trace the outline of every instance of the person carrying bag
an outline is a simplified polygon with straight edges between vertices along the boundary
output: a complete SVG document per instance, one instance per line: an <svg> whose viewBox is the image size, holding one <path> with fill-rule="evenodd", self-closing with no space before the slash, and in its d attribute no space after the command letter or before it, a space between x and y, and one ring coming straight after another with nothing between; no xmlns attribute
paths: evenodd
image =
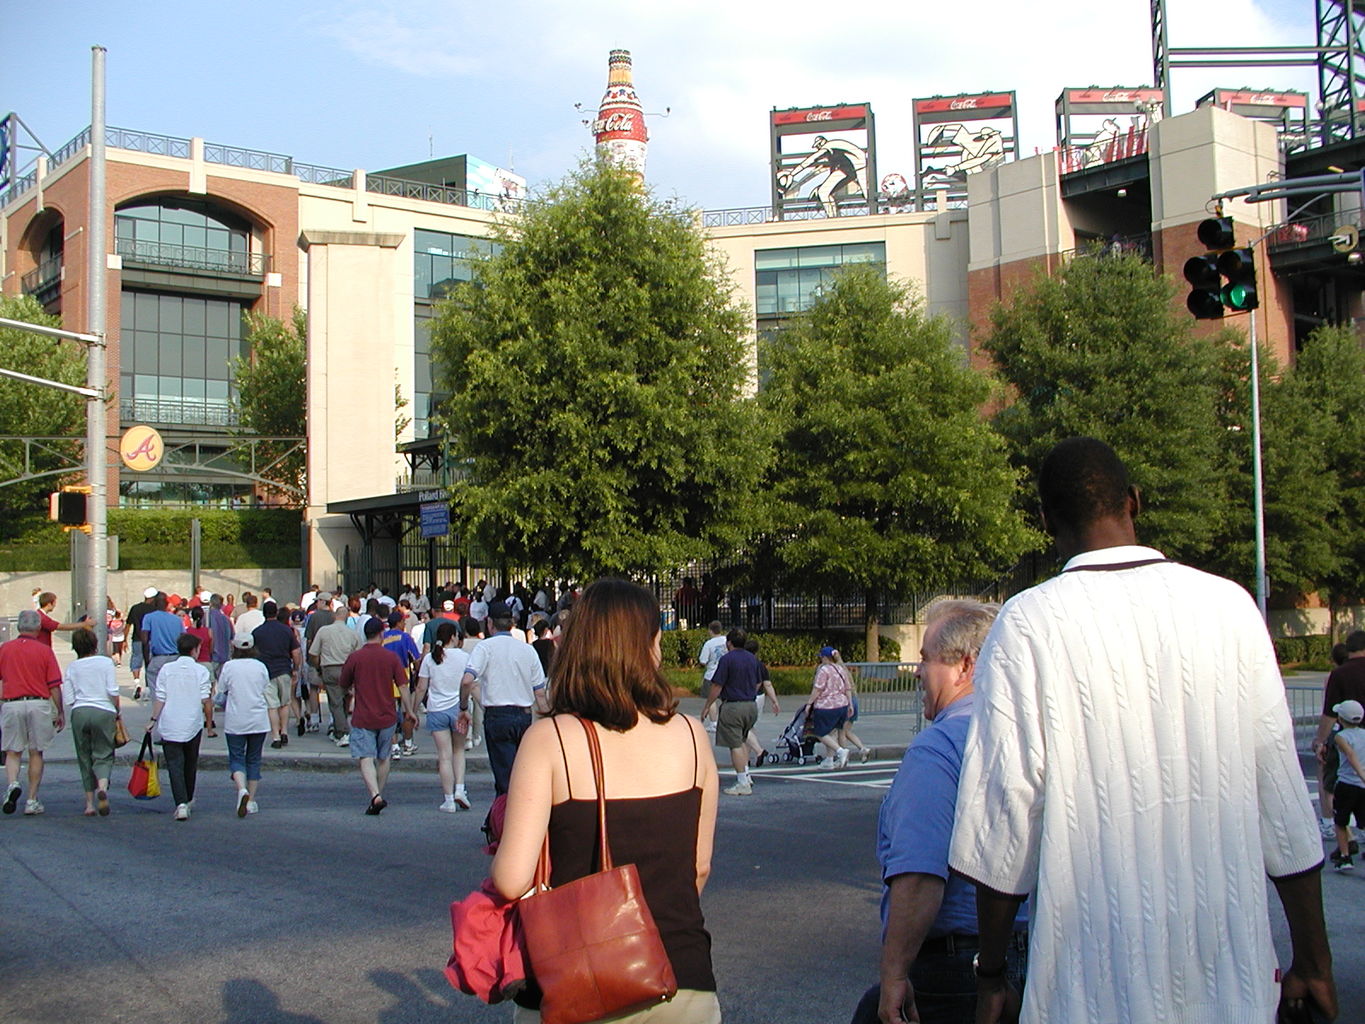
<svg viewBox="0 0 1365 1024"><path fill-rule="evenodd" d="M156 757L152 745L151 735L149 731L144 736L137 759L132 768L127 788L134 799L149 800L160 796L161 790L159 781Z"/></svg>
<svg viewBox="0 0 1365 1024"><path fill-rule="evenodd" d="M605 1019L636 1024L719 1024L721 1016L699 895L710 870L718 787L715 764L701 722L676 712L676 702L659 669L659 608L651 592L623 580L600 580L583 592L560 644L551 675L551 715L534 723L522 739L510 784L505 826L491 870L492 889L505 900L519 900L515 909L523 934L528 984L515 998L515 1024L584 1024Z"/></svg>

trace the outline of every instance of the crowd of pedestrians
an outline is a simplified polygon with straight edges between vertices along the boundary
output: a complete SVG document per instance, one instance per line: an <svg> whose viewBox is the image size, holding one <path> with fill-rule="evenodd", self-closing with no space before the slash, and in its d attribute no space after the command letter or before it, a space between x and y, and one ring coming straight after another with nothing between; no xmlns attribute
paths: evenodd
<svg viewBox="0 0 1365 1024"><path fill-rule="evenodd" d="M1264 623L1245 590L1136 543L1141 498L1113 450L1092 438L1061 442L1044 460L1038 484L1044 523L1064 564L1061 574L997 607L972 601L941 602L925 623L919 671L928 726L910 743L880 812L876 841L883 885L880 979L855 1008L853 1022L1259 1021L1336 1017L1337 1000L1321 899L1322 841L1297 759L1283 685ZM180 822L190 817L201 737L221 709L239 817L257 812L263 745L322 728L318 691L326 691L332 740L357 762L366 790L365 814L382 813L390 761L415 752L423 705L445 811L470 810L464 759L469 745L483 743L505 815L490 882L507 899L527 891L542 844L549 842L554 886L595 870L598 797L611 807L606 840L618 859L635 861L678 979L676 1002L648 1011L650 1022L721 1020L699 896L709 873L719 784L703 723L680 715L660 667L660 606L646 589L607 579L578 592L449 586L429 600L419 590L333 595L311 586L294 605L250 593L240 602L199 593L189 603L151 588L125 618L138 697L146 687ZM14 814L24 793L20 759L29 756L25 815L41 814L42 756L70 716L88 815L108 814L109 772L121 708L111 660L96 653L91 635L52 617L53 596L19 614L17 639L0 646L1 744L6 752L5 814ZM745 632L715 624L698 655L708 718L736 773L730 796L750 796L757 701L778 702ZM1338 870L1352 865L1351 819L1364 816L1365 633L1328 681L1316 751L1340 755L1331 823ZM853 732L857 692L837 649L824 648L803 710L832 770L869 753ZM1281 972L1269 937L1267 876L1285 910L1294 958ZM51 650L52 633L75 629L76 659L63 675ZM538 1021L534 989L519 997L515 1020ZM704 600L690 591L680 598L690 611Z"/></svg>

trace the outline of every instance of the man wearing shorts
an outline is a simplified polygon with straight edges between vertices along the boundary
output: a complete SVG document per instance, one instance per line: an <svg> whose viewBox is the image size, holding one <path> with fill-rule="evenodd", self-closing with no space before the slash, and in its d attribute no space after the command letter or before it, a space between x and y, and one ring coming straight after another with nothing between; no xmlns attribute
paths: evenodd
<svg viewBox="0 0 1365 1024"><path fill-rule="evenodd" d="M153 610L143 617L140 627L140 634L146 647L147 658L146 669L146 682L149 695L155 690L156 679L160 669L178 658L177 643L180 636L185 630L184 622L168 609L169 602L166 594L159 592L153 596Z"/></svg>
<svg viewBox="0 0 1365 1024"><path fill-rule="evenodd" d="M130 659L130 668L135 688L133 699L138 700L142 696L141 671L147 660L141 631L144 617L154 610L153 600L158 592L156 587L149 587L144 590L143 600L135 604L129 609L125 619L127 634L131 648Z"/></svg>
<svg viewBox="0 0 1365 1024"><path fill-rule="evenodd" d="M720 708L716 732L716 744L729 749L732 763L736 773L736 783L723 791L729 796L751 795L752 787L745 738L757 721L757 707L755 703L761 680L760 663L754 654L745 649L747 635L742 629L732 629L726 637L727 652L720 658L713 675L702 717L704 721L713 703L719 700Z"/></svg>
<svg viewBox="0 0 1365 1024"><path fill-rule="evenodd" d="M265 665L271 680L265 694L271 725L271 747L278 750L288 743L287 729L290 704L302 659L302 652L297 633L289 624L290 614L288 608L278 609L272 600L262 606L266 619L252 631L258 657Z"/></svg>
<svg viewBox="0 0 1365 1024"><path fill-rule="evenodd" d="M353 691L354 699L349 746L352 758L359 761L360 771L370 797L365 814L378 815L388 805L383 795L389 772L391 746L397 719L393 692L398 689L404 721L415 722L406 673L398 655L382 646L384 623L375 616L364 623L365 644L348 657L341 670L340 685Z"/></svg>
<svg viewBox="0 0 1365 1024"><path fill-rule="evenodd" d="M37 798L44 767L44 752L65 724L61 693L61 672L51 647L41 642L42 623L38 610L26 609L19 613L17 621L18 637L0 646L0 694L4 701L0 714L0 732L3 736L7 787L2 809L5 814L12 814L22 793L18 780L21 759L24 751L28 752L29 797L24 810L25 815L39 815L45 810Z"/></svg>

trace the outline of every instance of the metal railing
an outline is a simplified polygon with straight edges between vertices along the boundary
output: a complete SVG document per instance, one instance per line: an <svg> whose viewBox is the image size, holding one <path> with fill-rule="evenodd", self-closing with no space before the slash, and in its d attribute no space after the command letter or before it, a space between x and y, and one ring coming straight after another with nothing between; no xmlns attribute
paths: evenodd
<svg viewBox="0 0 1365 1024"><path fill-rule="evenodd" d="M271 260L268 254L119 238L116 242L116 252L130 261L162 266L263 277L270 270Z"/></svg>
<svg viewBox="0 0 1365 1024"><path fill-rule="evenodd" d="M112 127L106 127L106 146L130 151L186 159L190 157L190 139Z"/></svg>
<svg viewBox="0 0 1365 1024"><path fill-rule="evenodd" d="M461 206L493 212L508 212L520 208L524 200L499 196L441 185L384 176L366 176L366 191L386 195Z"/></svg>
<svg viewBox="0 0 1365 1024"><path fill-rule="evenodd" d="M226 166L286 174L291 173L291 158L285 155L226 145L206 142L204 146L204 162Z"/></svg>
<svg viewBox="0 0 1365 1024"><path fill-rule="evenodd" d="M911 734L919 733L923 725L923 693L917 673L919 668L919 662L846 663L854 678L860 715L902 714L911 716Z"/></svg>
<svg viewBox="0 0 1365 1024"><path fill-rule="evenodd" d="M354 188L354 171L296 162L291 162L292 173L303 183L344 188Z"/></svg>
<svg viewBox="0 0 1365 1024"><path fill-rule="evenodd" d="M1323 688L1316 686L1286 685L1285 690L1294 730L1296 747L1300 753L1311 753L1312 742L1320 721L1323 701Z"/></svg>
<svg viewBox="0 0 1365 1024"><path fill-rule="evenodd" d="M1153 257L1153 242L1151 233L1138 233L1129 235L1114 235L1107 239L1091 239L1071 250L1059 254L1064 257L1083 258L1101 258L1133 255L1150 262Z"/></svg>
<svg viewBox="0 0 1365 1024"><path fill-rule="evenodd" d="M1085 146L1064 146L1057 149L1059 173L1068 174L1134 157L1145 155L1148 151L1148 130L1131 127L1125 132L1104 138L1099 138Z"/></svg>
<svg viewBox="0 0 1365 1024"><path fill-rule="evenodd" d="M136 422L230 427L238 425L238 416L229 406L207 403L203 400L160 398L122 398L120 402L120 417L125 422Z"/></svg>
<svg viewBox="0 0 1365 1024"><path fill-rule="evenodd" d="M1271 252L1286 251L1323 243L1336 233L1336 228L1348 224L1353 224L1358 217L1358 213L1330 213L1300 220L1277 227L1268 237L1268 246Z"/></svg>
<svg viewBox="0 0 1365 1024"><path fill-rule="evenodd" d="M59 254L42 262L38 267L22 276L21 281L22 291L26 294L35 295L47 290L60 281L62 274L63 260Z"/></svg>

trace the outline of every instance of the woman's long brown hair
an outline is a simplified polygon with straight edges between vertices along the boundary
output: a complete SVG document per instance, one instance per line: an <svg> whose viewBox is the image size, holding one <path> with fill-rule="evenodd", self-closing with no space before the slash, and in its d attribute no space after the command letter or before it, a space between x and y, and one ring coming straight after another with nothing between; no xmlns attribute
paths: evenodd
<svg viewBox="0 0 1365 1024"><path fill-rule="evenodd" d="M653 655L653 641L661 626L658 602L647 589L622 579L602 579L590 584L576 603L552 663L551 678L551 713L572 713L619 732L632 728L642 713L654 723L666 723L676 711L677 702Z"/></svg>

